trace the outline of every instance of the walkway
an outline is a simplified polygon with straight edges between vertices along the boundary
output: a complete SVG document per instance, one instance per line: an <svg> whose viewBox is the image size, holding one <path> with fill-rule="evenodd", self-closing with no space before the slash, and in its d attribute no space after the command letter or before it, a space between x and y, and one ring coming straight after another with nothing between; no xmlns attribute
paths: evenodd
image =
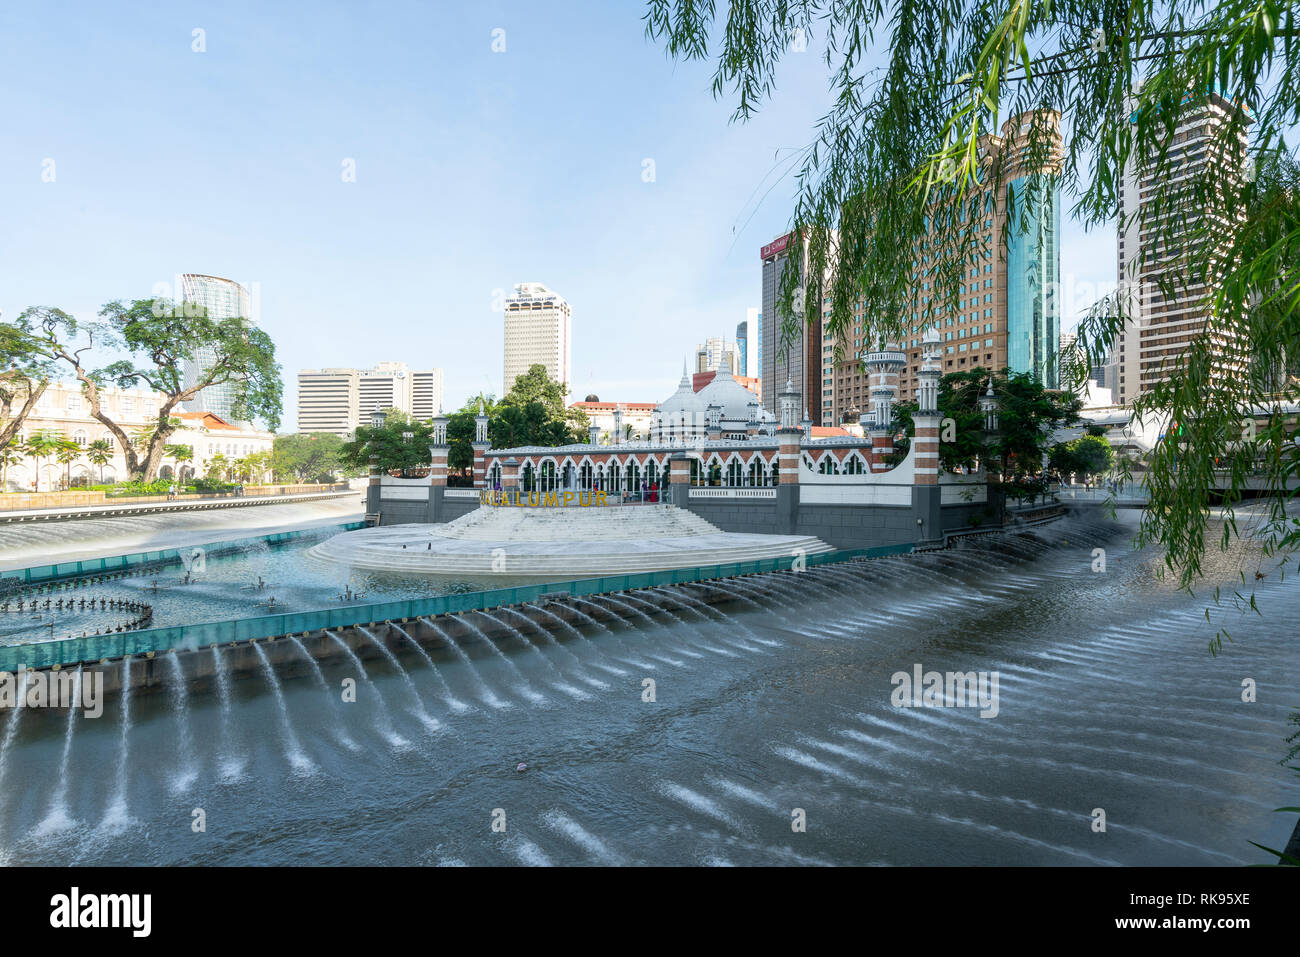
<svg viewBox="0 0 1300 957"><path fill-rule="evenodd" d="M69 506L50 509L27 509L0 511L0 523L70 520L109 517L117 515L138 515L165 512L176 512L293 503L353 497L359 500L362 496L358 490L264 496L209 498L198 497L173 501L131 504Z"/></svg>

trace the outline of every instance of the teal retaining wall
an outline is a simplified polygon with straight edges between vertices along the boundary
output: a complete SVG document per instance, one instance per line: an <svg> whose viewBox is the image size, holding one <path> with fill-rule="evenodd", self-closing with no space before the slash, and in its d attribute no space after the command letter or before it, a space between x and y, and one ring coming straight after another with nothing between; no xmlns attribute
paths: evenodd
<svg viewBox="0 0 1300 957"><path fill-rule="evenodd" d="M28 668L44 668L176 650L196 650L202 647L395 620L429 617L528 603L547 595L583 596L787 570L799 559L795 556L513 587L468 593L197 624L0 647L0 671L15 672L20 663ZM914 546L905 543L871 548L818 553L801 558L808 567L909 552ZM169 554L179 558L179 550L140 553L155 561ZM135 555L112 559L120 564L103 566L107 571L131 566L120 562ZM304 533L299 532L247 541L269 541ZM53 580L48 577L28 579L37 582ZM63 568L74 563L43 568ZM217 543L214 548L234 543Z"/></svg>

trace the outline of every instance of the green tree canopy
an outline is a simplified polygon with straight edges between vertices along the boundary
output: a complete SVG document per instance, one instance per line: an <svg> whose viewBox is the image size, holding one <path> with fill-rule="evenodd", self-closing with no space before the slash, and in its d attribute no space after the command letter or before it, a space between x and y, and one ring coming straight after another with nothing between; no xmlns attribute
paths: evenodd
<svg viewBox="0 0 1300 957"><path fill-rule="evenodd" d="M940 431L939 455L942 467L949 471L982 464L992 471L1019 478L1040 473L1044 454L1050 450L1052 433L1060 428L1076 425L1081 401L1075 397L1047 389L1032 375L1003 369L999 374L978 367L945 375L940 382L938 405L944 424ZM984 417L978 402L989 386L990 378L998 405L998 431L986 434ZM895 404L895 428L911 437L914 433L913 417L917 404L909 402Z"/></svg>
<svg viewBox="0 0 1300 957"><path fill-rule="evenodd" d="M1049 467L1063 475L1074 474L1089 476L1106 473L1114 466L1115 460L1113 449L1105 439L1091 434L1086 434L1073 440L1055 445L1051 450L1049 456Z"/></svg>
<svg viewBox="0 0 1300 957"><path fill-rule="evenodd" d="M343 467L341 452L344 440L334 433L322 432L279 435L274 438L270 466L278 480L304 483L332 480L334 472ZM356 471L355 466L350 471Z"/></svg>
<svg viewBox="0 0 1300 957"><path fill-rule="evenodd" d="M585 441L588 420L584 411L567 409L563 403L567 386L550 378L544 364L533 364L525 374L518 376L512 388L490 413L489 436L494 448L508 448L524 446L556 446Z"/></svg>
<svg viewBox="0 0 1300 957"><path fill-rule="evenodd" d="M413 419L401 410L389 409L383 426L377 429L372 426L358 426L351 441L344 442L338 451L339 459L345 466L364 472L369 470L369 459L372 454L377 456L379 468L384 471L428 468L431 457L429 451L432 429L430 422ZM412 438L406 439L405 434L410 433Z"/></svg>
<svg viewBox="0 0 1300 957"><path fill-rule="evenodd" d="M563 418L565 408L564 402L567 386L550 378L545 364L536 363L531 365L527 372L518 376L503 399L500 404L505 405L522 406L535 402L541 404L550 416L557 418Z"/></svg>
<svg viewBox="0 0 1300 957"><path fill-rule="evenodd" d="M30 320L20 317L16 323L0 323L0 448L13 439L51 381L55 371L52 358L39 337L35 335Z"/></svg>
<svg viewBox="0 0 1300 957"><path fill-rule="evenodd" d="M232 417L241 420L261 419L273 431L278 424L282 402L282 385L273 342L266 333L240 317L218 319L179 308L166 299L111 301L100 310L99 321L82 323L68 313L53 307L30 307L20 317L38 339L42 351L70 369L80 383L92 416L113 433L125 451L128 472L151 482L161 464L168 439L179 425L172 412L210 387L228 384L233 391ZM122 389L146 387L160 394L161 402L148 443L138 451L127 434L102 408L100 389L111 383ZM96 368L87 362L99 350L129 356ZM204 356L197 380L188 387L184 381L185 363Z"/></svg>

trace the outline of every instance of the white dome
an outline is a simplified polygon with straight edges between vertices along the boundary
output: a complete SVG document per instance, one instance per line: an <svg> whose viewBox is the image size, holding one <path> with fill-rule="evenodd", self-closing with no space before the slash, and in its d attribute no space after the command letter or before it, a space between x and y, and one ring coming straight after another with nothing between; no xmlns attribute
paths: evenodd
<svg viewBox="0 0 1300 957"><path fill-rule="evenodd" d="M707 402L700 399L700 395L692 390L690 377L684 366L683 375L676 392L660 404L661 421L673 421L679 419L683 411L689 416L704 415Z"/></svg>
<svg viewBox="0 0 1300 957"><path fill-rule="evenodd" d="M758 397L735 378L731 370L729 358L724 354L722 365L712 381L696 395L705 409L710 404L722 407L722 417L723 421L748 422L750 417L750 404L759 402ZM775 420L773 416L759 405L759 421Z"/></svg>

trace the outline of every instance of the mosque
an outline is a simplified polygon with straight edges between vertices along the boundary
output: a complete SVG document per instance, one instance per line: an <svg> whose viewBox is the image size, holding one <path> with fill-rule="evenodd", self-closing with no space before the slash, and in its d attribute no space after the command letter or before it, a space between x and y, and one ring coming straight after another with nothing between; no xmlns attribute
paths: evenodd
<svg viewBox="0 0 1300 957"><path fill-rule="evenodd" d="M914 433L906 449L894 450L893 409L906 356L885 346L862 357L870 377L871 406L861 417L863 436L814 428L797 389L789 380L777 397L778 417L767 411L725 364L711 382L696 393L685 370L676 390L652 410L648 436L626 440L617 408L609 443L601 443L600 427L593 425L587 442L556 447L491 448L487 415L477 416L473 456L474 488L448 488L446 417L433 419L429 478L402 479L371 472L366 514L370 525L449 524L484 507L484 492L502 491L513 504L559 508L593 503L651 505L687 510L724 532L812 536L837 548L942 542L948 533L1002 524L1004 504L983 473L944 474L939 466L939 338L932 328L923 341L925 360L919 371ZM996 429L997 398L984 399L989 424Z"/></svg>

